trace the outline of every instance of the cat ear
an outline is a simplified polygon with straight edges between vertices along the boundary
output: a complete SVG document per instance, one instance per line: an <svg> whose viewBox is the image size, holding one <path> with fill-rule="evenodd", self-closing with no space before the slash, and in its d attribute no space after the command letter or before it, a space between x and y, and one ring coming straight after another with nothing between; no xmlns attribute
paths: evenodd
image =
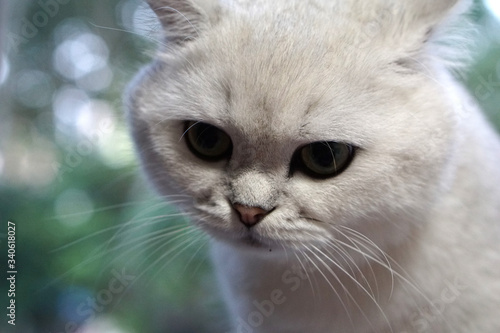
<svg viewBox="0 0 500 333"><path fill-rule="evenodd" d="M440 23L445 19L451 16L451 17L462 14L470 8L474 0L402 0L404 1L398 0L402 3L406 2L406 5L404 22L408 28L419 28L417 27L431 28Z"/></svg>
<svg viewBox="0 0 500 333"><path fill-rule="evenodd" d="M217 2L214 0L146 0L147 2L158 18L163 28L165 38L171 43L182 45L189 41L197 38L203 30L207 28L213 20L217 12Z"/></svg>
<svg viewBox="0 0 500 333"><path fill-rule="evenodd" d="M471 7L473 0L374 0L368 4L367 2L355 0L357 4L361 4L370 17L370 24L366 25L368 31L373 25L376 29L367 35L372 38L370 46L380 45L389 46L400 59L394 62L410 68L421 60L421 56L436 55L446 62L450 66L460 65L462 57L466 57L454 49L452 44L442 43L434 43L441 40L441 34L446 31L449 26L457 22L457 19ZM450 35L445 38L451 40L460 36Z"/></svg>

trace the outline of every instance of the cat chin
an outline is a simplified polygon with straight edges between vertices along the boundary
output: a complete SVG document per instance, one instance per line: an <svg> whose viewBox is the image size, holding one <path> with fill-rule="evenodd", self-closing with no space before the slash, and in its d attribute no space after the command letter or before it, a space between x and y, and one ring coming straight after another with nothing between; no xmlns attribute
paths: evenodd
<svg viewBox="0 0 500 333"><path fill-rule="evenodd" d="M265 238L251 231L239 232L221 231L205 224L198 226L211 236L212 241L225 244L239 251L250 252L253 254L264 254L267 256L272 253L278 255L286 252L290 246L281 241Z"/></svg>
<svg viewBox="0 0 500 333"><path fill-rule="evenodd" d="M277 248L278 244L271 244L275 242L264 241L260 237L255 235L254 233L250 232L242 234L238 234L231 232L225 232L205 227L202 228L217 241L222 242L235 247L247 249L256 249L256 250Z"/></svg>
<svg viewBox="0 0 500 333"><path fill-rule="evenodd" d="M266 242L263 242L254 237L249 235L249 236L238 239L224 239L218 238L217 241L222 242L240 251L250 252L256 254L267 255L272 253L275 254L279 254L284 253L283 247L278 244L270 244Z"/></svg>
<svg viewBox="0 0 500 333"><path fill-rule="evenodd" d="M213 243L222 244L226 247L233 249L235 253L258 257L265 260L273 260L280 261L287 259L295 253L303 253L310 246L314 246L320 250L325 245L321 242L306 242L277 239L268 238L257 234L250 230L246 232L234 232L218 230L210 226L198 226L209 235Z"/></svg>

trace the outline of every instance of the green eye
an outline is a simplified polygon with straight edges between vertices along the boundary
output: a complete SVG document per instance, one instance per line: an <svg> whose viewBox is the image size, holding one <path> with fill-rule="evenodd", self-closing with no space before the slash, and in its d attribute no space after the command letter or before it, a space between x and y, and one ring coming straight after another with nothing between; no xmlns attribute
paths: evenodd
<svg viewBox="0 0 500 333"><path fill-rule="evenodd" d="M307 145L299 149L296 154L295 160L302 171L315 178L325 178L337 176L348 167L354 156L354 148L350 145L342 143L332 142L315 142Z"/></svg>
<svg viewBox="0 0 500 333"><path fill-rule="evenodd" d="M206 123L191 121L187 121L185 130L186 132L185 136L187 144L192 153L198 157L205 160L214 161L220 160L229 157L232 151L232 142L229 136L224 132L216 127Z"/></svg>

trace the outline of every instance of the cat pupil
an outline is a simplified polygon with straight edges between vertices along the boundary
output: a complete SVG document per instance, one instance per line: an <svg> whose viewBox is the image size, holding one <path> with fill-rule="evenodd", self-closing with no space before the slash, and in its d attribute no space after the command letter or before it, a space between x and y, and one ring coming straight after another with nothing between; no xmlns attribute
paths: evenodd
<svg viewBox="0 0 500 333"><path fill-rule="evenodd" d="M326 168L330 167L335 162L334 151L330 146L318 145L312 145L311 149L311 153L313 161L319 166Z"/></svg>
<svg viewBox="0 0 500 333"><path fill-rule="evenodd" d="M217 131L214 127L206 125L202 125L198 130L197 140L197 144L201 147L208 150L213 149L220 140L220 136L217 132Z"/></svg>

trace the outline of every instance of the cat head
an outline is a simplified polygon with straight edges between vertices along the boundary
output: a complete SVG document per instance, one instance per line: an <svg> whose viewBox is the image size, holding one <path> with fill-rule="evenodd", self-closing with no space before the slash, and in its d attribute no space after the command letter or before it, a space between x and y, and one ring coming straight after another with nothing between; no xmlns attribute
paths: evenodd
<svg viewBox="0 0 500 333"><path fill-rule="evenodd" d="M193 198L183 206L196 223L217 239L247 248L280 249L325 244L347 232L360 232L383 248L404 241L413 228L424 222L439 195L448 185L455 152L457 108L444 67L436 56L435 38L443 24L464 10L468 2L455 0L355 1L148 0L164 29L164 39L156 59L135 78L128 92L129 119L137 150L147 174L159 192L165 195L181 193Z"/></svg>

